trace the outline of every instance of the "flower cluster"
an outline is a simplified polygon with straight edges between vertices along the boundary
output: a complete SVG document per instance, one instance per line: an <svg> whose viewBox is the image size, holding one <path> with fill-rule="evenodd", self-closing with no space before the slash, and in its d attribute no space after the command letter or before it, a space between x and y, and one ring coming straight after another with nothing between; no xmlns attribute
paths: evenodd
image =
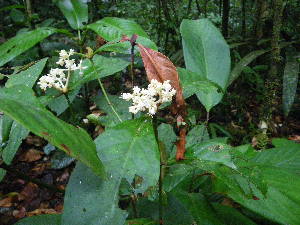
<svg viewBox="0 0 300 225"><path fill-rule="evenodd" d="M38 84L43 91L44 89L44 91L48 88L52 88L52 87L58 90L63 92L67 92L67 89L69 82L71 71L80 70L80 74L82 74L82 70L86 69L88 67L83 67L82 64L82 59L76 66L75 60L69 58L76 53L73 49L70 49L68 53L66 50L61 50L59 54L59 60L55 63L63 67L64 65L64 69L57 68L51 69L49 73L49 74L42 76L39 80ZM67 71L67 75L66 76L65 71Z"/></svg>
<svg viewBox="0 0 300 225"><path fill-rule="evenodd" d="M170 81L168 80L163 83L161 83L154 79L152 79L150 84L149 84L147 89L142 88L142 89L136 86L133 89L133 93L122 93L121 98L127 101L131 101L133 102L132 106L129 107L129 112L136 114L140 111L148 111L149 116L153 116L157 111L159 105L163 103L171 101L173 96L176 94L176 90L172 88L171 84L170 86Z"/></svg>

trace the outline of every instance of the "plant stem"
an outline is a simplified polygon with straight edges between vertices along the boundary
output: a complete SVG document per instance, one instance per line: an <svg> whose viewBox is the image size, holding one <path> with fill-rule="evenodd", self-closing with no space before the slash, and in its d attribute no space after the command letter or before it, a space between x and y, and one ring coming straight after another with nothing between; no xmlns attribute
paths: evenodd
<svg viewBox="0 0 300 225"><path fill-rule="evenodd" d="M98 81L101 89L103 93L108 104L111 108L113 112L116 116L121 123L122 121L122 120L116 111L113 105L109 99L106 91L99 77L98 80Z"/></svg>
<svg viewBox="0 0 300 225"><path fill-rule="evenodd" d="M155 136L156 140L160 153L160 167L159 184L159 224L163 224L163 167L165 163L164 162L163 157L163 153L159 143L158 134L158 125L157 116L155 115L153 116L153 120L152 122Z"/></svg>

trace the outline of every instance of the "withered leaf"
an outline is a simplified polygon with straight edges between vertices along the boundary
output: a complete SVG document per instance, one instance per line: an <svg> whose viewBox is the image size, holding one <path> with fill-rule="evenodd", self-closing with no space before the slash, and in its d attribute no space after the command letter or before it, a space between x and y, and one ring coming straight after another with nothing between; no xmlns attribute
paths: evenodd
<svg viewBox="0 0 300 225"><path fill-rule="evenodd" d="M42 158L43 152L39 151L35 149L29 149L29 150L20 156L19 159L21 161L29 162L33 162L38 160Z"/></svg>
<svg viewBox="0 0 300 225"><path fill-rule="evenodd" d="M154 79L162 83L167 80L170 80L170 84L176 91L176 100L173 104L171 108L172 113L175 115L177 120L182 120L182 124L184 124L184 119L186 115L186 108L182 89L180 83L179 76L176 68L169 58L161 53L151 49L147 48L140 44L137 44L140 50L140 51L149 82ZM185 151L186 125L184 125L179 127L180 131L179 130L180 135L179 140L176 144L177 148L176 159L179 160L183 160Z"/></svg>

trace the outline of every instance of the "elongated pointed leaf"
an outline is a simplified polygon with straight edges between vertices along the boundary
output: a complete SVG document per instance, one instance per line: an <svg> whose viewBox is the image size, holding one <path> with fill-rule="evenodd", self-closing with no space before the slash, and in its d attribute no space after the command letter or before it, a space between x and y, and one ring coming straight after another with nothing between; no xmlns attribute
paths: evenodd
<svg viewBox="0 0 300 225"><path fill-rule="evenodd" d="M11 75L10 74L9 79L6 83L5 86L7 87L11 87L17 85L24 85L28 87L32 88L39 76L42 72L46 64L48 58L43 58L45 59L40 60L30 67L24 71L21 72L17 74Z"/></svg>
<svg viewBox="0 0 300 225"><path fill-rule="evenodd" d="M3 150L1 155L2 155L3 160L6 164L10 164L12 161L18 149L21 144L23 139L24 139L28 136L29 132L28 130L21 125L15 121L14 121L10 130L9 140L8 140L4 149Z"/></svg>
<svg viewBox="0 0 300 225"><path fill-rule="evenodd" d="M0 67L14 58L27 50L47 37L56 32L56 28L47 28L43 27L45 28L38 28L35 30L27 32L22 33L10 39L1 45L0 46L0 50L1 54L0 59Z"/></svg>
<svg viewBox="0 0 300 225"><path fill-rule="evenodd" d="M232 151L239 174L231 174L225 171L216 174L216 182L225 184L228 188L224 191L234 200L257 213L278 223L283 224L297 224L300 218L300 209L296 206L300 204L299 188L300 184L299 167L300 145L284 139L276 139L272 141L276 148L264 150L257 152L250 148L246 151L239 152L239 150ZM266 184L266 190L262 190L259 182ZM244 192L247 192L253 197L249 198ZM248 179L248 181L243 180L242 176ZM233 182L235 180L240 182Z"/></svg>
<svg viewBox="0 0 300 225"><path fill-rule="evenodd" d="M191 71L197 73L200 77L204 77L211 81L213 81L225 90L228 82L230 71L230 54L229 47L218 29L207 19L203 19L199 20L185 20L181 23L180 30L182 37L183 50L186 68ZM203 105L205 106L207 111L208 111L215 105L219 103L222 98L223 94L217 92L205 93L200 90L201 94L197 95ZM205 100L206 99L211 99L209 106Z"/></svg>
<svg viewBox="0 0 300 225"><path fill-rule="evenodd" d="M296 94L297 87L299 74L299 61L298 63L296 57L295 53L289 53L288 51L287 56L287 61L284 69L283 84L283 94L282 98L283 106L283 110L286 117L287 117L293 104Z"/></svg>
<svg viewBox="0 0 300 225"><path fill-rule="evenodd" d="M119 186L121 180L117 177L108 177L108 179L102 179L96 176L91 170L81 163L77 163L76 167L72 174L69 182L67 188L64 201L64 210L61 225L81 225L85 224L94 225L104 224L123 225L127 216L126 212L118 208Z"/></svg>
<svg viewBox="0 0 300 225"><path fill-rule="evenodd" d="M103 176L104 173L102 164L96 154L95 145L90 137L83 129L72 126L57 118L42 105L34 95L33 91L31 89L24 86L15 86L11 88L0 88L0 110L4 112L26 128L49 141L52 144L64 151L71 156L80 160L92 169L98 175Z"/></svg>
<svg viewBox="0 0 300 225"><path fill-rule="evenodd" d="M229 84L228 86L236 79L237 79L242 72L245 67L247 66L254 60L260 56L270 51L271 50L267 50L263 49L264 50L257 50L249 53L240 60L234 67L231 72L229 80Z"/></svg>
<svg viewBox="0 0 300 225"><path fill-rule="evenodd" d="M66 18L70 26L74 29L82 29L84 26L88 21L88 8L87 1L85 0L56 0L56 3Z"/></svg>

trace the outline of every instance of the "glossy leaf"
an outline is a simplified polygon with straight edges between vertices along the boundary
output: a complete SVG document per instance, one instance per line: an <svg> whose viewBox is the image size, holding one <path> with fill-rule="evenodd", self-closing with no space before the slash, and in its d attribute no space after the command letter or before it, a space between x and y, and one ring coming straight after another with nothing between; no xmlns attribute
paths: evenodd
<svg viewBox="0 0 300 225"><path fill-rule="evenodd" d="M239 77L245 67L247 66L254 60L260 56L270 51L271 50L267 50L263 49L264 50L259 50L253 51L249 53L245 56L236 64L235 65L232 70L230 76L228 86L236 79Z"/></svg>
<svg viewBox="0 0 300 225"><path fill-rule="evenodd" d="M57 118L42 105L34 95L31 89L24 86L15 86L11 88L4 88L0 89L0 110L7 114L26 128L49 141L52 144L64 151L71 156L80 160L93 169L96 174L102 176L104 175L102 164L96 154L95 146L89 135L81 128L72 126ZM18 108L18 110L14 109Z"/></svg>
<svg viewBox="0 0 300 225"><path fill-rule="evenodd" d="M77 163L76 167L71 176L66 192L64 202L64 210L61 225L79 225L86 224L93 225L106 224L123 225L127 216L126 212L118 208L118 195L120 182L121 180L117 177L110 177L107 179L102 179L96 176L91 170L81 163Z"/></svg>
<svg viewBox="0 0 300 225"><path fill-rule="evenodd" d="M183 50L186 68L191 71L198 74L200 78L204 77L217 84L225 91L228 82L230 71L230 54L229 47L218 29L207 19L202 19L200 20L183 20L180 27L180 30L182 37ZM218 92L204 93L200 89L201 95L197 95L204 107L206 107L207 112L222 99L223 94ZM206 104L207 100L204 99L210 99L210 104Z"/></svg>
<svg viewBox="0 0 300 225"><path fill-rule="evenodd" d="M74 29L83 29L85 23L86 25L88 21L88 8L87 1L85 0L56 0L56 3L66 18L70 26Z"/></svg>
<svg viewBox="0 0 300 225"><path fill-rule="evenodd" d="M27 69L16 74L10 75L8 80L5 84L6 87L10 87L18 85L24 85L31 88L33 87L36 81L39 77L39 76L42 72L46 64L48 58L43 58L45 59L40 60L33 65L31 66Z"/></svg>
<svg viewBox="0 0 300 225"><path fill-rule="evenodd" d="M55 32L56 32L56 29L52 28L47 28L43 27L45 28L38 28L35 30L27 32L21 33L10 39L1 45L0 46L0 50L1 54L0 59L0 67L14 58L32 47L41 41Z"/></svg>
<svg viewBox="0 0 300 225"><path fill-rule="evenodd" d="M157 49L156 44L151 41L146 33L141 27L140 25L135 22L131 20L127 20L122 18L112 17L106 17L92 24L89 24L87 27L95 32L107 41L117 41L121 40L122 36L125 35L129 37L130 37L134 34L138 35L137 43L139 43L153 49Z"/></svg>
<svg viewBox="0 0 300 225"><path fill-rule="evenodd" d="M287 117L293 104L296 94L298 81L299 73L299 63L296 58L294 53L287 52L287 61L284 69L283 82L283 94L282 98L283 106L283 110L286 117Z"/></svg>
<svg viewBox="0 0 300 225"><path fill-rule="evenodd" d="M50 214L46 215L40 215L29 217L22 219L16 223L14 224L17 225L61 225L61 215L59 214Z"/></svg>

